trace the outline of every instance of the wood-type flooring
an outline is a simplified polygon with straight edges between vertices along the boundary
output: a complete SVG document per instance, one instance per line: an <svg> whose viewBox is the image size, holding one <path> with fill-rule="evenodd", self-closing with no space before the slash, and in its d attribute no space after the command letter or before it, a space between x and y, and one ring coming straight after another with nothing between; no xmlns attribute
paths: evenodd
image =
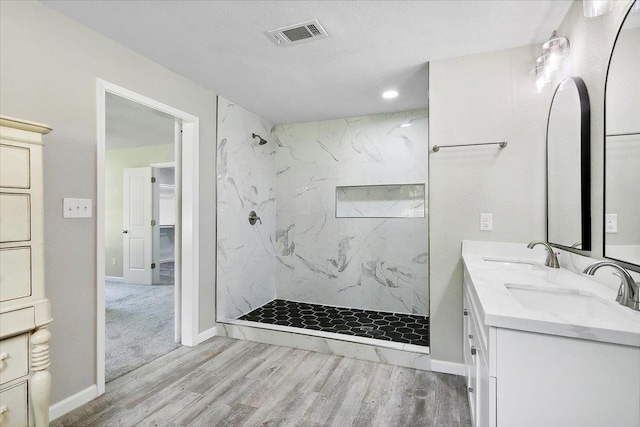
<svg viewBox="0 0 640 427"><path fill-rule="evenodd" d="M181 347L107 384L104 395L52 422L52 427L75 426L156 426L163 427L196 426L216 427L221 426L381 426L470 426L470 414L463 377L404 368L290 348L220 337L216 337L194 348Z"/></svg>

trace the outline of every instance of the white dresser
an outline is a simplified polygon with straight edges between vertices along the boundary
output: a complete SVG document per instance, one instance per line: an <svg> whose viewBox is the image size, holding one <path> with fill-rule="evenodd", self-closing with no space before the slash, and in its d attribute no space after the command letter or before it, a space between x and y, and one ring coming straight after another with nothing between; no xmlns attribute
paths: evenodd
<svg viewBox="0 0 640 427"><path fill-rule="evenodd" d="M52 131L45 125L22 120L0 116L0 427L48 426L49 399L51 384L49 354L50 332L46 329L51 320L50 301L45 298L43 230L44 215L43 204L43 155L42 136Z"/></svg>

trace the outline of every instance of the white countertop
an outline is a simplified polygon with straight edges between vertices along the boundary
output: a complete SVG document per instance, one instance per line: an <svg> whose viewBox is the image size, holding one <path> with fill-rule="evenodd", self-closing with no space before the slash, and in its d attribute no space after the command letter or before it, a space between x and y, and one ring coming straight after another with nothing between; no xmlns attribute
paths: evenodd
<svg viewBox="0 0 640 427"><path fill-rule="evenodd" d="M486 325L611 343L640 347L640 311L635 311L616 302L617 289L602 284L586 275L576 273L566 268L555 269L543 266L547 253L541 245L536 246L533 250L527 249L526 244L463 241L462 256L465 268L471 280L471 290L481 306L483 321ZM506 284L575 291L595 296L612 303L608 306L616 311L617 318L599 318L535 310L523 307L510 292ZM490 262L491 259L516 261L514 264L494 262Z"/></svg>

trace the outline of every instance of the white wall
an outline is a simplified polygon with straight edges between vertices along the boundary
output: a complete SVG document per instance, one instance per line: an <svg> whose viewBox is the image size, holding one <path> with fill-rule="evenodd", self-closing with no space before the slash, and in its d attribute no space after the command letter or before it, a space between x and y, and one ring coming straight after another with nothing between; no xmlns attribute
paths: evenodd
<svg viewBox="0 0 640 427"><path fill-rule="evenodd" d="M381 201L374 203L379 209L367 218L336 218L336 186L359 186L393 184L427 184L428 123L426 110L413 111L280 126L275 127L279 142L277 153L277 296L282 299L365 309L428 315L429 294L428 273L428 215L414 218L384 218L388 204ZM411 127L399 127L404 123L411 123Z"/></svg>
<svg viewBox="0 0 640 427"><path fill-rule="evenodd" d="M52 302L51 370L53 379L52 403L56 403L96 383L96 220L76 220L62 219L62 197L96 198L96 78L101 78L192 114L200 118L200 296L200 317L199 328L202 332L214 325L215 205L215 94L89 29L40 2L13 2L1 1L0 9L0 114L46 123L55 130L45 138L44 161L45 191L45 245L47 294Z"/></svg>
<svg viewBox="0 0 640 427"><path fill-rule="evenodd" d="M434 359L455 362L462 361L462 276L461 243L463 239L512 242L524 242L545 238L545 130L550 94L536 94L534 82L529 73L539 52L539 46L529 46L514 49L430 62L430 145L464 144L508 140L508 146L503 149L493 146L442 149L429 155L430 181L430 199L431 354ZM493 213L493 231L479 231L479 213Z"/></svg>
<svg viewBox="0 0 640 427"><path fill-rule="evenodd" d="M234 319L274 299L276 295L275 276L275 256L276 190L275 157L276 143L271 137L272 124L243 108L219 97L218 102L218 126L217 187L218 191L217 280L218 285L217 304L219 318ZM261 220L252 225L248 222L248 214L254 210ZM254 132L269 142L258 146L258 139L251 136Z"/></svg>

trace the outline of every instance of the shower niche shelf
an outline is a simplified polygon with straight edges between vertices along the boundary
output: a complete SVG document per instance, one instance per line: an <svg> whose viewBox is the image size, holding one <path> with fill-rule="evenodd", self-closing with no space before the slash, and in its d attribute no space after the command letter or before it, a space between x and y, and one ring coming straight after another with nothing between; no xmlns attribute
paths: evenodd
<svg viewBox="0 0 640 427"><path fill-rule="evenodd" d="M336 186L336 218L425 218L425 184L391 184L387 185Z"/></svg>

